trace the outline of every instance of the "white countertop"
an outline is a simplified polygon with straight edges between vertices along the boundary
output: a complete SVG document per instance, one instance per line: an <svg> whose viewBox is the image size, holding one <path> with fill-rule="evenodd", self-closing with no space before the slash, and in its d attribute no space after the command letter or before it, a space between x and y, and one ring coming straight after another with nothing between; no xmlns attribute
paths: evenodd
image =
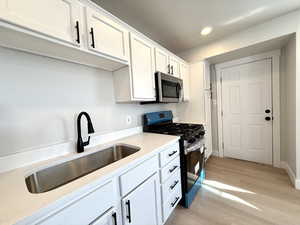
<svg viewBox="0 0 300 225"><path fill-rule="evenodd" d="M147 133L142 133L135 135L102 145L97 146L87 150L83 153L79 154L75 153L49 160L34 164L30 166L17 169L0 174L0 225L12 225L25 218L32 215L42 209L46 207L65 196L75 191L100 179L107 179L112 176L125 167L131 165L149 158L166 146L176 142L180 137L166 135ZM122 143L137 146L142 149L138 152L98 170L51 191L38 194L33 194L28 191L25 182L25 177L29 175L34 171L47 167L51 164L51 165L60 163L64 161L86 155L101 149L105 146L110 145L116 143Z"/></svg>

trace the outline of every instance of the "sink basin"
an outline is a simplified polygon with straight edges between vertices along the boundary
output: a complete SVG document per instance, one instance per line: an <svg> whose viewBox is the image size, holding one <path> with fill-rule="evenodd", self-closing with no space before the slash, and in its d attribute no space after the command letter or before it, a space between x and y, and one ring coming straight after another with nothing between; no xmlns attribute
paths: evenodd
<svg viewBox="0 0 300 225"><path fill-rule="evenodd" d="M54 189L79 178L119 160L120 160L130 155L135 153L141 149L134 146L122 144L117 144L112 146L94 153L85 156L69 161L47 168L43 169L32 174L25 179L26 185L30 193L43 193Z"/></svg>

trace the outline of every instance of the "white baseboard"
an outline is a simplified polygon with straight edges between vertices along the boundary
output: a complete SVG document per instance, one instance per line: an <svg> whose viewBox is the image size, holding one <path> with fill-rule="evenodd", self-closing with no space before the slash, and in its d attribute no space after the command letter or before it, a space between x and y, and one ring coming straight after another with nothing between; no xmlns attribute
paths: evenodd
<svg viewBox="0 0 300 225"><path fill-rule="evenodd" d="M290 179L292 183L296 189L300 189L300 179L297 179L295 174L294 172L286 161L281 161L281 168L285 169L288 174Z"/></svg>
<svg viewBox="0 0 300 225"><path fill-rule="evenodd" d="M213 156L219 157L219 151L215 150L213 150L212 153Z"/></svg>
<svg viewBox="0 0 300 225"><path fill-rule="evenodd" d="M32 149L19 153L2 157L0 157L0 173L12 170L18 168L31 165L31 164L72 153L76 152L76 141L67 141L67 142L46 146L36 148ZM106 134L92 134L89 147L99 145L116 140L140 133L142 132L142 127L135 127L110 133Z"/></svg>

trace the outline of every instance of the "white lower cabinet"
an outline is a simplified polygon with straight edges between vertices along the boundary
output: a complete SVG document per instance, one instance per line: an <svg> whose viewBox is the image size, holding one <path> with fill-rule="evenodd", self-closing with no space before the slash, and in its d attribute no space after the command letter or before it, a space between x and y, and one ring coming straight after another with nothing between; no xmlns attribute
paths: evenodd
<svg viewBox="0 0 300 225"><path fill-rule="evenodd" d="M96 219L94 222L90 223L90 225L115 225L122 224L117 222L119 222L118 220L116 208L115 210L114 208L110 210L103 215Z"/></svg>
<svg viewBox="0 0 300 225"><path fill-rule="evenodd" d="M104 221L108 216L102 218L101 216L106 212L114 207L117 208L117 187L114 181L110 181L106 183L84 195L66 205L61 206L61 210L58 210L49 214L46 218L41 218L41 220L32 224L41 225L65 225L67 220L67 224L78 225L86 225L93 224L94 221L101 217L100 221ZM98 222L102 225L103 223Z"/></svg>
<svg viewBox="0 0 300 225"><path fill-rule="evenodd" d="M42 216L40 212L22 222L17 225L63 225L67 224L74 225L161 225L165 223L172 212L177 205L181 198L181 176L179 160L179 143L169 145L164 148L158 153L146 160L130 167L125 166L121 171L108 180L102 182L94 185L94 187L79 191L79 193L72 197L73 200L68 201L61 199L65 204L60 204L48 211L45 208Z"/></svg>
<svg viewBox="0 0 300 225"><path fill-rule="evenodd" d="M160 162L161 166L160 171L161 191L162 197L162 219L163 223L165 223L175 208L178 204L182 197L181 186L181 171L180 164L179 147L179 143L170 147L166 150L160 153Z"/></svg>
<svg viewBox="0 0 300 225"><path fill-rule="evenodd" d="M157 173L143 183L122 200L122 204L124 225L157 225L161 224L161 220L159 216L159 212L161 208L159 204L160 203L159 194L159 179Z"/></svg>

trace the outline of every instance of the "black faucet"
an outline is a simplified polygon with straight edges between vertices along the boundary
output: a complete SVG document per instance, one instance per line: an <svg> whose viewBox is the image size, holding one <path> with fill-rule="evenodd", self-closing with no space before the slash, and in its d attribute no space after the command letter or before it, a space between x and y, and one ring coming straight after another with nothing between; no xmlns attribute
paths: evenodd
<svg viewBox="0 0 300 225"><path fill-rule="evenodd" d="M88 134L94 133L94 130L91 119L88 113L86 112L82 112L78 115L77 122L77 130L78 134L77 147L77 152L80 153L84 152L84 146L87 146L89 144L90 140L90 136L88 137L88 141L84 142L83 142L81 134L81 118L83 115L87 118Z"/></svg>

